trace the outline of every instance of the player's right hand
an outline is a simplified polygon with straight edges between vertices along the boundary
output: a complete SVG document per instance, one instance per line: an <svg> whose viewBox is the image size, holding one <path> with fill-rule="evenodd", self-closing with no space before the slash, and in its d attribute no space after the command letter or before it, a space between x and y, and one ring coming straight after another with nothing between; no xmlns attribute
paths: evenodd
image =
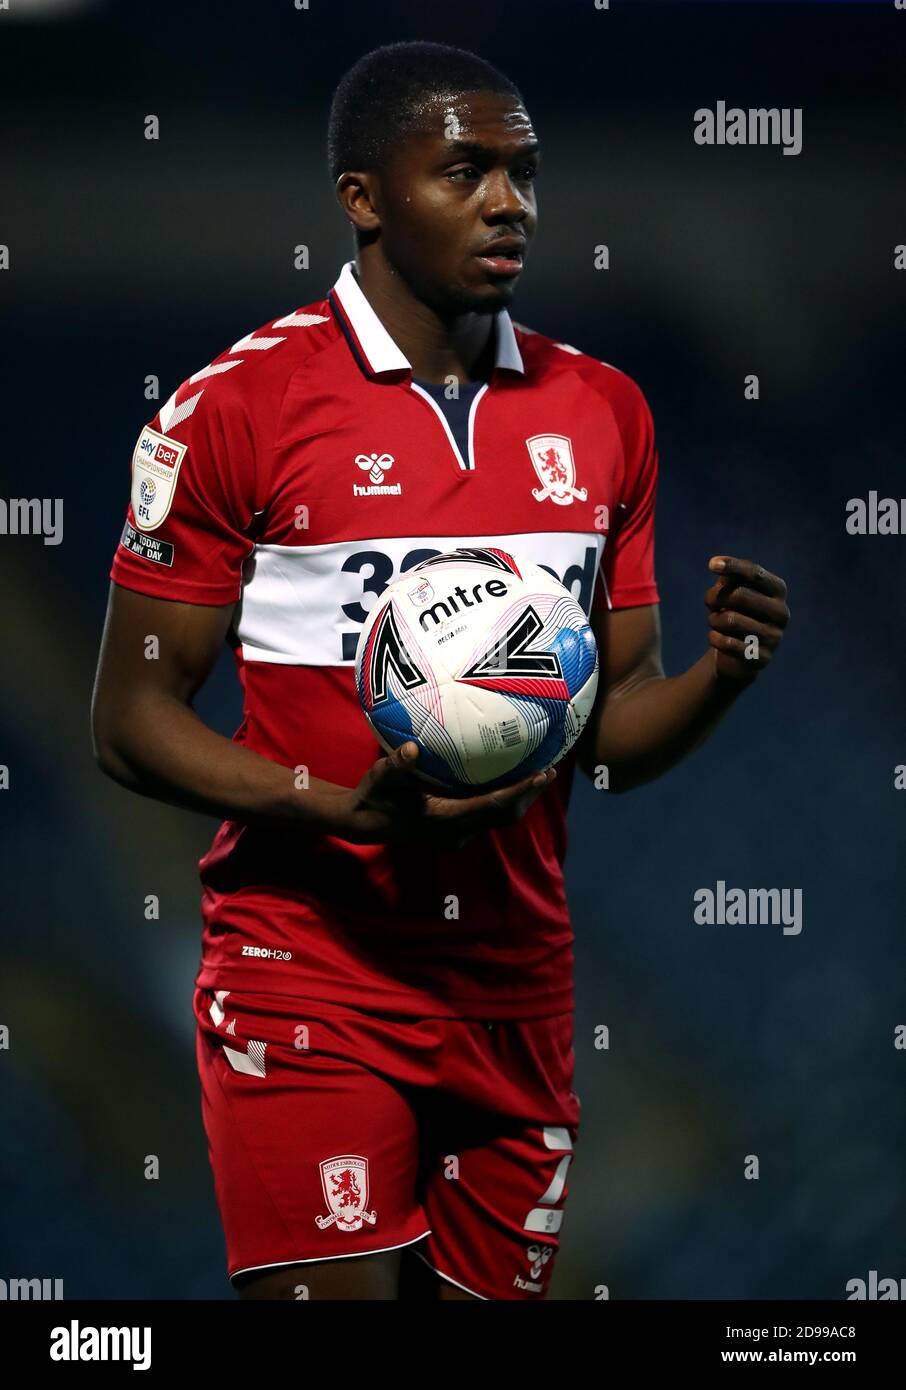
<svg viewBox="0 0 906 1390"><path fill-rule="evenodd" d="M472 795L455 793L439 794L411 771L420 753L416 743L408 740L392 753L377 760L351 792L337 835L356 843L416 844L442 849L457 849L478 832L517 824L537 796L552 782L557 773L552 766L502 789Z"/></svg>

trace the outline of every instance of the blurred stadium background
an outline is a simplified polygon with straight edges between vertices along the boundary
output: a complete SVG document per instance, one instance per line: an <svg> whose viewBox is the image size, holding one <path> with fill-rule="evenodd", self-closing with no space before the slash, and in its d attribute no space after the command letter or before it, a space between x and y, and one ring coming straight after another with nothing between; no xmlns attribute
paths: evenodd
<svg viewBox="0 0 906 1390"><path fill-rule="evenodd" d="M780 659L695 755L663 781L612 801L576 780L568 871L577 942L576 1078L584 1114L552 1298L587 1299L604 1283L614 1298L842 1298L849 1278L905 1274L903 1065L893 1029L906 1020L903 960L903 810L893 773L904 757L903 538L846 535L848 497L903 494L903 276L894 269L894 245L906 241L903 173L905 14L883 5L571 3L417 4L165 3L14 3L0 18L2 115L0 239L11 251L3 276L2 496L64 498L64 543L0 536L4 610L0 753L12 783L3 795L1 1020L11 1033L0 1059L0 1277L63 1277L67 1297L231 1298L200 1115L190 998L199 949L196 867L216 824L130 796L102 778L92 762L87 713L112 556L126 509L133 440L156 406L143 399L145 376L158 374L162 397L245 331L325 293L352 247L325 171L324 140L328 100L341 73L362 51L397 38L433 38L475 48L519 83L544 145L540 230L513 316L622 367L642 384L654 412L661 455L656 550L668 675L686 668L705 647L706 558L718 551L756 558L788 579L793 623ZM777 148L703 149L692 143L692 112L717 102L803 107L804 152L787 158ZM693 925L692 893L723 878L730 885L803 888L804 931ZM239 724L238 688L226 653L197 707L223 733ZM743 400L743 376L760 375L761 401ZM144 921L147 892L161 895L161 921ZM743 1180L744 1155L760 1156L760 1181ZM145 1154L160 1155L161 1180L144 1180ZM146 114L160 116L160 141L142 138ZM295 244L310 247L310 270L293 270ZM593 269L596 244L610 246L611 270ZM595 1050L594 1027L610 1027L610 1051Z"/></svg>

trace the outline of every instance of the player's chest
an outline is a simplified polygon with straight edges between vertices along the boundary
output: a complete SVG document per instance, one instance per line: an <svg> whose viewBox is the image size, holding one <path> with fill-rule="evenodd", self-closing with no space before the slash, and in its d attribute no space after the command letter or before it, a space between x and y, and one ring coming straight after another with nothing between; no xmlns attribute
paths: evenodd
<svg viewBox="0 0 906 1390"><path fill-rule="evenodd" d="M607 405L584 390L538 393L491 388L474 401L463 430L409 388L374 385L347 398L336 385L318 392L308 382L298 412L284 411L256 549L246 568L237 630L248 659L328 665L351 663L367 613L389 584L426 558L460 547L492 547L542 566L563 583L586 613L590 611L596 575L617 509L622 466L621 443Z"/></svg>
<svg viewBox="0 0 906 1390"><path fill-rule="evenodd" d="M439 402L416 386L371 383L346 396L336 388L311 393L284 413L267 510L267 543L315 545L366 536L468 535L503 530L521 532L573 531L607 533L622 469L621 443L611 413L604 402L577 380L549 390L522 390L509 384L484 386L464 399Z"/></svg>

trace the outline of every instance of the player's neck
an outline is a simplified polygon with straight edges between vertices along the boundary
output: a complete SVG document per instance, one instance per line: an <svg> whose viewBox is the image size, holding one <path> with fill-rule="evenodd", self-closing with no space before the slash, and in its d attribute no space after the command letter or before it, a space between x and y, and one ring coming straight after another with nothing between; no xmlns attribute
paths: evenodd
<svg viewBox="0 0 906 1390"><path fill-rule="evenodd" d="M462 384L488 379L494 359L494 315L472 313L464 314L451 323L444 322L431 308L415 297L399 275L382 260L363 259L356 264L356 277L363 292L385 328L412 365L413 376L443 386L452 375Z"/></svg>

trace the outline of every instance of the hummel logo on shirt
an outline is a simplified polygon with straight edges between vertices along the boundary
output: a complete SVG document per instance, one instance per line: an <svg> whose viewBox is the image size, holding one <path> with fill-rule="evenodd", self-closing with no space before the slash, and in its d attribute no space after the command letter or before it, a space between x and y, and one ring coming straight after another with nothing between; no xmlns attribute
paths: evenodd
<svg viewBox="0 0 906 1390"><path fill-rule="evenodd" d="M393 466L394 460L392 456L386 453L359 454L355 460L357 467L367 473L370 485L353 484L353 492L355 496L390 495L400 495L402 491L402 483L384 485L385 472Z"/></svg>

